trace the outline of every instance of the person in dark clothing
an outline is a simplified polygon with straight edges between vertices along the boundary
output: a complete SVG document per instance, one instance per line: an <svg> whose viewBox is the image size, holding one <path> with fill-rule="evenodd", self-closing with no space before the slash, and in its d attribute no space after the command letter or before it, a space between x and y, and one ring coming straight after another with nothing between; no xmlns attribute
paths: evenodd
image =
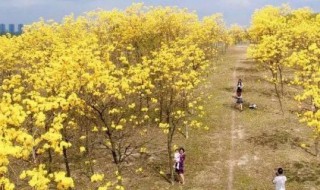
<svg viewBox="0 0 320 190"><path fill-rule="evenodd" d="M242 81L243 80L239 79L237 85L237 93L238 91L242 92L243 86Z"/></svg>
<svg viewBox="0 0 320 190"><path fill-rule="evenodd" d="M243 104L242 106L243 102L242 95L243 86L242 79L239 79L237 83L236 92L236 96L233 97L236 99L236 104L239 108L241 112L243 109Z"/></svg>
<svg viewBox="0 0 320 190"><path fill-rule="evenodd" d="M180 148L179 150L180 156L179 166L180 167L176 168L176 173L179 175L180 179L180 183L185 184L184 173L184 166L185 156L185 152L184 148Z"/></svg>
<svg viewBox="0 0 320 190"><path fill-rule="evenodd" d="M237 96L233 96L236 100L236 106L238 106L241 112L243 109L243 101L241 92L237 92L236 95Z"/></svg>

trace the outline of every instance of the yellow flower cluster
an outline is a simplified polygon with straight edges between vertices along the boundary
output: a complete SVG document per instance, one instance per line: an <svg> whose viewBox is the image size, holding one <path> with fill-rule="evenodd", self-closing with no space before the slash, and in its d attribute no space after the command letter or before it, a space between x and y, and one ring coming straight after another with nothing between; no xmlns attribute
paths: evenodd
<svg viewBox="0 0 320 190"><path fill-rule="evenodd" d="M104 176L104 174L95 174L91 176L91 182L98 182L103 180Z"/></svg>
<svg viewBox="0 0 320 190"><path fill-rule="evenodd" d="M54 175L54 180L57 184L57 189L60 190L67 190L74 187L74 182L72 178L70 177L66 177L66 176L65 172L55 172Z"/></svg>
<svg viewBox="0 0 320 190"><path fill-rule="evenodd" d="M20 176L20 179L26 179L24 178L29 177L31 178L28 183L32 187L39 190L44 190L48 189L48 185L50 181L47 174L49 173L45 170L45 165L40 164L38 167L39 168L34 168L33 170L23 171Z"/></svg>

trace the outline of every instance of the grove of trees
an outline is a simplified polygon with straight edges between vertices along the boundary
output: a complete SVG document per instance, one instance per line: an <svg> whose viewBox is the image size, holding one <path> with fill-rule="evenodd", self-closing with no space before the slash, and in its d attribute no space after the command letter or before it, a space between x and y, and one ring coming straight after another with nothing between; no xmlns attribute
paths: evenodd
<svg viewBox="0 0 320 190"><path fill-rule="evenodd" d="M167 149L168 158L167 163L173 180L172 156L173 144L173 137L186 126L206 129L197 118L204 114L201 102L194 92L198 85L204 81L208 68L212 66L220 43L226 44L231 41L220 14L214 15L201 19L194 13L184 9L168 7L146 7L141 4L135 4L123 11L118 10L108 11L99 10L90 12L77 18L66 16L61 23L42 20L24 28L23 34L16 36L5 35L0 37L0 155L0 189L9 190L29 186L36 190L49 189L79 189L77 180L70 164L77 165L77 175L85 176L82 189L96 188L101 190L111 188L124 189L123 178L125 170L124 164L132 154L146 152L148 145L151 141L149 133L155 130L162 132L167 143L162 145ZM299 58L305 57L304 62L319 59L319 41L315 42L312 38L305 37L300 45L308 46L307 51L298 47L297 52L291 58L296 60L295 66L305 68ZM319 35L315 23L319 23L320 17L302 9L294 19L301 19L301 29L305 29L304 24L314 28L303 31L315 35ZM305 89L306 94L318 84L316 78L319 73L310 73L316 69L310 67L310 71L301 71L296 80L304 85L303 76L307 74L314 76ZM114 170L105 173L95 167L100 152L110 155L102 161L114 165ZM319 104L319 96L312 95L316 108ZM315 117L320 114L316 111L311 115L306 112L305 116ZM114 175L114 180L107 179L105 174ZM304 100L308 96L302 94L300 100ZM294 32L300 32L296 26ZM190 113L198 113L196 117Z"/></svg>
<svg viewBox="0 0 320 190"><path fill-rule="evenodd" d="M320 156L319 146L320 138L320 47L320 14L313 12L310 8L292 9L287 5L279 7L268 6L256 11L252 17L252 24L249 30L251 44L248 51L249 56L254 59L265 68L270 70L271 76L268 80L273 83L282 110L282 99L285 94L285 84L293 85L297 87L298 94L294 98L301 104L308 105L299 115L301 122L304 122L313 129L315 142L315 155ZM287 74L292 71L294 75Z"/></svg>

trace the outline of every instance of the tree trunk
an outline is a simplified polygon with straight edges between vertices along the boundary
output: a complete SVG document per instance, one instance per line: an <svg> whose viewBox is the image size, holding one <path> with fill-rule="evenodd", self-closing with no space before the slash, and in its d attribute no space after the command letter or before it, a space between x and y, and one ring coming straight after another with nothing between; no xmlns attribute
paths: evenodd
<svg viewBox="0 0 320 190"><path fill-rule="evenodd" d="M113 140L113 139L110 133L109 134L109 130L108 129L107 134L108 134L111 146L111 151L114 163L117 165L119 164L119 161L116 148L115 143Z"/></svg>
<svg viewBox="0 0 320 190"><path fill-rule="evenodd" d="M66 172L67 172L66 176L69 177L71 176L70 167L69 168L69 163L67 155L67 151L65 147L63 147L63 155L66 168Z"/></svg>
<svg viewBox="0 0 320 190"><path fill-rule="evenodd" d="M274 85L275 89L278 99L282 114L284 114L284 112L282 103L281 96L278 89L276 82Z"/></svg>
<svg viewBox="0 0 320 190"><path fill-rule="evenodd" d="M143 113L142 113L141 109L142 111L142 105L143 107L142 103L143 105L142 98L142 92L140 92L139 95L139 117L141 117Z"/></svg>
<svg viewBox="0 0 320 190"><path fill-rule="evenodd" d="M319 146L320 138L320 134L317 130L316 132L315 145L315 151L316 157L320 157L320 151ZM313 114L316 114L318 112L319 108L315 105L314 106ZM314 101L313 104L315 104Z"/></svg>
<svg viewBox="0 0 320 190"><path fill-rule="evenodd" d="M159 107L160 105L159 116L159 123L163 122L162 121L163 109L163 96L160 96Z"/></svg>
<svg viewBox="0 0 320 190"><path fill-rule="evenodd" d="M185 128L185 136L187 140L189 137L189 132L188 125L186 125Z"/></svg>
<svg viewBox="0 0 320 190"><path fill-rule="evenodd" d="M50 147L47 151L48 155L48 173L51 173L52 171L52 160L53 162L52 155ZM49 126L47 125L45 127L47 133L49 130Z"/></svg>
<svg viewBox="0 0 320 190"><path fill-rule="evenodd" d="M277 80L278 82L277 77L277 73L276 73L272 71L273 79L275 80L274 82L274 86L276 94L278 99L282 114L284 114L284 112L282 102L280 93L278 89Z"/></svg>
<svg viewBox="0 0 320 190"><path fill-rule="evenodd" d="M320 136L319 133L315 139L315 151L316 157L318 157L319 159L320 155L319 144L320 140Z"/></svg>
<svg viewBox="0 0 320 190"><path fill-rule="evenodd" d="M89 172L87 172L91 175L94 174L94 170L92 162L91 153L91 147L89 146L90 138L88 129L86 126L85 131L86 137L85 146L86 150L85 154L87 157L89 161Z"/></svg>
<svg viewBox="0 0 320 190"><path fill-rule="evenodd" d="M33 146L32 151L32 155L33 161L36 165L37 161L38 163L37 159L36 150Z"/></svg>
<svg viewBox="0 0 320 190"><path fill-rule="evenodd" d="M170 179L172 185L174 182L174 174L173 165L172 148L172 143L175 130L175 126L172 120L171 116L173 101L173 95L174 91L172 88L170 94L169 104L166 111L167 116L166 121L168 125L169 123L169 130L167 142L168 160L170 171Z"/></svg>
<svg viewBox="0 0 320 190"><path fill-rule="evenodd" d="M167 135L167 146L168 156L168 160L170 175L170 181L172 185L174 182L174 174L173 165L172 148L173 133L174 133L172 126L173 127L175 126L170 125L170 112L171 111L167 110L167 124L169 124L169 131Z"/></svg>
<svg viewBox="0 0 320 190"><path fill-rule="evenodd" d="M119 163L117 166L118 172L118 176L116 177L121 176L121 178L117 178L117 184L121 186L123 185L122 180L122 169Z"/></svg>
<svg viewBox="0 0 320 190"><path fill-rule="evenodd" d="M172 148L172 139L170 138L171 136L169 131L168 135L167 144L168 157L170 172L170 181L172 185L174 182L174 175L173 160L171 148Z"/></svg>
<svg viewBox="0 0 320 190"><path fill-rule="evenodd" d="M284 96L284 88L283 77L282 68L279 66L278 65L279 77L280 77L281 91L282 96Z"/></svg>
<svg viewBox="0 0 320 190"><path fill-rule="evenodd" d="M48 173L51 173L52 171L52 158L51 149L50 148L47 150L48 154Z"/></svg>

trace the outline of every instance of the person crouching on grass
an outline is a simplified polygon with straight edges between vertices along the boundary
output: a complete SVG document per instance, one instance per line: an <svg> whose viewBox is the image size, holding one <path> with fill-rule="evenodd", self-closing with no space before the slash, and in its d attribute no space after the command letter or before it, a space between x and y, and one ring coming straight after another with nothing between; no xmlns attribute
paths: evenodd
<svg viewBox="0 0 320 190"><path fill-rule="evenodd" d="M243 102L242 96L241 92L237 91L236 96L232 96L236 99L236 105L240 110L241 112L243 109L243 104L242 106Z"/></svg>

